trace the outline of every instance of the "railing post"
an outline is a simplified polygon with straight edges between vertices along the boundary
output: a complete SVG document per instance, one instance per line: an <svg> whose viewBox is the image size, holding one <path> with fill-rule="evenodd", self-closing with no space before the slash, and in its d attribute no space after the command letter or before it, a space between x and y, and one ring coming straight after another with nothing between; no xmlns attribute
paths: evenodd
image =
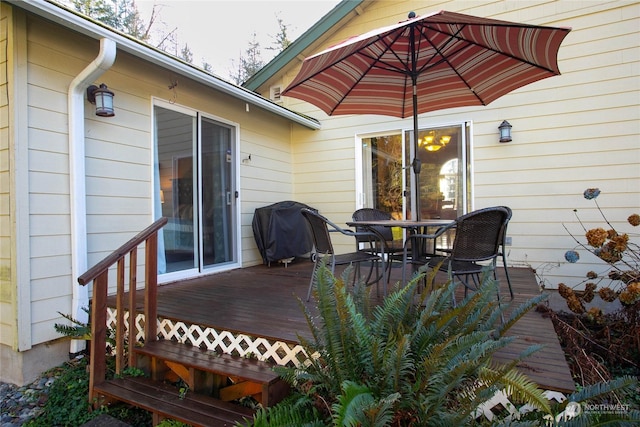
<svg viewBox="0 0 640 427"><path fill-rule="evenodd" d="M95 397L93 392L94 386L101 383L105 380L106 372L106 331L107 327L106 322L107 298L108 280L108 270L104 270L93 282L93 296L91 308L91 330L90 353L89 392L89 400L92 404Z"/></svg>
<svg viewBox="0 0 640 427"><path fill-rule="evenodd" d="M146 240L145 259L145 272L146 276L145 295L145 342L148 342L157 340L157 233L155 233Z"/></svg>
<svg viewBox="0 0 640 427"><path fill-rule="evenodd" d="M116 365L115 370L117 375L121 374L124 367L124 344L125 340L124 315L125 310L124 291L125 263L124 258L120 258L117 263L117 283L116 306Z"/></svg>
<svg viewBox="0 0 640 427"><path fill-rule="evenodd" d="M130 268L129 273L129 308L128 329L129 333L128 340L129 345L128 360L128 365L132 367L136 366L135 356L132 348L136 345L137 339L136 323L137 313L136 309L137 305L136 299L137 283L137 249L130 252L130 266L135 266L135 268Z"/></svg>

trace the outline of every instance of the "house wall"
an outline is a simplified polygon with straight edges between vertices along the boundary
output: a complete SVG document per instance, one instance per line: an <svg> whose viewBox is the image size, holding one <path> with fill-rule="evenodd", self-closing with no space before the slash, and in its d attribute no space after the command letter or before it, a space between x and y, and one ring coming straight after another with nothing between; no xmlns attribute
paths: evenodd
<svg viewBox="0 0 640 427"><path fill-rule="evenodd" d="M583 231L575 216L575 208L586 227L607 227L594 203L583 198L585 188L597 187L603 190L597 201L613 226L621 232L634 231L625 219L640 208L640 91L638 43L640 36L640 3L628 1L601 2L589 1L514 1L475 2L455 1L374 1L364 4L364 12L339 29L315 52L372 29L404 20L411 9L419 15L440 9L505 20L540 25L573 27L559 50L559 64L562 75L543 80L514 91L486 107L458 108L420 115L420 128L471 120L473 145L473 208L507 204L515 211L508 230L514 244L507 250L510 265L534 268L544 286L555 288L559 282L574 284L583 280L587 271L608 271L605 265L583 250L580 263L568 264L564 259L564 252L577 246L564 225L584 243ZM295 197L317 208L338 224L349 220L356 205L355 180L355 136L394 129L411 129L412 121L381 116L327 116L312 105L293 98L283 97L284 106L318 119L323 128L315 133L300 129L294 132ZM513 142L500 145L497 126L506 118L512 125ZM299 64L275 83L286 87L300 69ZM344 240L339 250L350 250L352 243ZM268 97L268 86L259 91Z"/></svg>
<svg viewBox="0 0 640 427"><path fill-rule="evenodd" d="M2 3L2 36L24 41L20 53L24 58L24 73L16 78L24 90L16 102L24 105L24 121L15 121L17 129L8 136L6 74L0 73L0 109L2 142L0 146L0 234L2 279L0 324L2 361L1 380L24 384L45 369L63 361L69 350L68 342L52 350L50 344L60 337L54 330L54 324L65 321L59 313L70 314L73 290L77 280L72 274L70 170L67 104L69 83L99 54L99 42ZM95 117L95 107L85 100L86 215L88 266L92 266L153 222L152 205L152 117L153 99L163 100L200 111L238 125L240 152L236 155L239 174L242 266L262 263L250 226L255 208L293 198L291 133L298 125L266 111L118 50L114 65L94 83L106 83L114 93L115 118ZM7 200L28 202L18 217L20 227L15 225L16 218L10 215ZM21 18L22 26L6 30L5 23L11 13ZM9 171L25 171L19 187L10 184ZM14 256L21 248L28 248L21 262ZM3 51L3 62L12 56ZM43 362L40 355L53 356ZM27 268L15 268L20 262Z"/></svg>
<svg viewBox="0 0 640 427"><path fill-rule="evenodd" d="M12 345L14 340L15 312L15 288L12 284L11 277L11 220L10 209L9 134L10 130L9 123L8 77L6 72L0 72L0 344ZM8 70L10 66L8 57L9 43L9 34L10 8L0 3L0 70Z"/></svg>

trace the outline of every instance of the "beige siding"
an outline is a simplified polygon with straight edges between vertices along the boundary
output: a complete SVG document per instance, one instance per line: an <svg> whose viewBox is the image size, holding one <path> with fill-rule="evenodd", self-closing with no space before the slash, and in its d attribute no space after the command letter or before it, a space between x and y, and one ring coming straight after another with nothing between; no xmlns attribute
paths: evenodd
<svg viewBox="0 0 640 427"><path fill-rule="evenodd" d="M85 103L85 129L88 254L88 265L94 264L152 222L152 113L153 99L167 100L238 125L240 152L237 156L240 180L242 265L261 263L250 226L255 208L279 201L294 199L291 135L298 126L251 105L248 112L244 102L185 79L178 79L178 85L173 91L167 88L173 76L157 67L118 50L115 64L96 83L105 82L114 93L115 117L103 118L94 116L91 104ZM81 37L38 18L29 17L27 38L28 46L28 103L29 177L31 268L31 327L33 344L48 341L57 337L52 324L62 321L58 312L69 313L75 278L71 276L71 239L69 179L69 154L67 120L67 90L72 79L94 59L99 49L98 42Z"/></svg>
<svg viewBox="0 0 640 427"><path fill-rule="evenodd" d="M555 287L560 280L577 284L588 270L604 271L607 267L585 252L580 263L573 265L564 262L564 252L576 245L563 226L564 223L579 239L583 236L572 209L577 209L586 226L604 225L594 203L584 199L581 193L588 187L598 187L603 191L598 201L612 223L622 231L632 231L625 218L640 208L640 82L639 75L640 3L628 1L608 2L551 0L542 2L503 1L483 2L450 1L446 2L374 1L365 6L364 12L336 31L314 53L354 35L406 19L407 11L414 10L418 15L441 9L531 24L573 27L559 51L561 75L526 86L482 108L460 108L421 115L420 127L470 120L473 125L474 208L503 204L509 205L515 211L509 231L514 245L508 249L511 264L535 268L547 286ZM410 129L411 121L380 116L327 116L312 105L292 98L283 97L284 106L321 120L323 130L315 132L302 129L294 133L295 194L298 199L316 207L336 222L345 223L356 206L354 159L356 136L395 128ZM497 127L505 118L513 125L513 142L499 145ZM299 70L299 64L275 82L285 88ZM347 250L352 247L345 243L340 249ZM268 95L268 86L260 91Z"/></svg>
<svg viewBox="0 0 640 427"><path fill-rule="evenodd" d="M67 39L56 41L51 24L35 20L29 20L27 25L28 117L28 148L30 217L31 271L31 316L32 345L58 338L52 324L61 319L58 312L71 314L71 299L74 280L71 274L70 209L69 178L69 152L67 118L67 90L74 73L79 72L84 67L81 53L85 47L81 42L77 44L78 50L73 49L74 43Z"/></svg>
<svg viewBox="0 0 640 427"><path fill-rule="evenodd" d="M16 324L15 313L15 290L11 278L11 240L10 191L10 177L9 164L10 160L9 137L9 119L8 80L7 71L9 67L8 48L8 24L10 9L0 3L0 344L14 346L14 341Z"/></svg>

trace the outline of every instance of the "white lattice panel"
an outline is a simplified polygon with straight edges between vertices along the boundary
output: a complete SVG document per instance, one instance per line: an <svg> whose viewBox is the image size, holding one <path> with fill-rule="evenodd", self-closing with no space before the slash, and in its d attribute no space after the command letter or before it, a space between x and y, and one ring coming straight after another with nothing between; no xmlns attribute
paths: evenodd
<svg viewBox="0 0 640 427"><path fill-rule="evenodd" d="M278 341L270 341L263 338L257 338L242 334L234 334L228 331L219 331L212 328L195 325L190 325L183 322L158 318L158 336L168 340L175 340L179 342L186 343L213 351L243 356L250 356L279 365L291 365L298 366L308 358L302 346ZM502 391L498 391L492 398L478 407L475 413L476 418L483 416L489 420L495 418L492 409L498 406L508 411L510 419L518 419L520 415L536 409L528 405L518 408L510 402L509 397ZM144 315L138 314L136 321L136 341L144 341ZM107 328L115 329L116 321L116 310L108 307L107 322ZM545 396L550 400L564 401L564 394L558 392L546 391ZM129 336L128 325L128 313L125 313L126 332Z"/></svg>
<svg viewBox="0 0 640 427"><path fill-rule="evenodd" d="M213 351L241 356L250 356L265 361L280 365L299 366L302 360L307 358L306 354L301 346L279 341L270 341L264 338L232 333L228 331L219 331L212 328L189 324L182 322L158 318L158 336L170 340L186 343ZM136 319L136 342L144 341L144 315L139 313ZM107 322L107 328L115 328L116 322L116 310L108 307ZM128 325L128 313L125 313L126 332L129 336Z"/></svg>

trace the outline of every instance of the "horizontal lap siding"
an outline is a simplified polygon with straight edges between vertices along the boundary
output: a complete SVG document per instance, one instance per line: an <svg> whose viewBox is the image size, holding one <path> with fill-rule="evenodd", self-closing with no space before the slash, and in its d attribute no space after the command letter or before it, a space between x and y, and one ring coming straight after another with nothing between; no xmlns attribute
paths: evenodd
<svg viewBox="0 0 640 427"><path fill-rule="evenodd" d="M152 97L168 101L197 110L227 122L241 124L238 128L241 152L237 154L240 171L242 258L246 266L262 262L253 237L251 223L255 208L293 198L291 138L291 123L253 106L246 112L245 103L185 79L178 79L178 86L173 90L167 89L172 75L119 50L115 64L94 83L105 82L114 93L115 118L95 117L93 106L85 102L85 139L88 267L95 264L152 222ZM53 324L62 320L58 312L69 313L75 277L71 277L69 162L67 118L67 91L71 80L95 58L99 50L99 41L85 39L38 18L30 18L28 27L29 115L29 147L31 222L31 245L40 247L32 252L32 310L40 314L32 320L33 344L57 338ZM144 257L139 256L138 277L142 277ZM115 271L111 270L110 277L113 293ZM251 154L251 161L241 161Z"/></svg>
<svg viewBox="0 0 640 427"><path fill-rule="evenodd" d="M574 284L584 280L586 271L607 272L608 266L576 244L569 231L581 242L585 242L584 233L574 214L574 208L587 228L607 226L594 203L583 198L582 193L587 187L599 187L603 192L598 200L610 222L620 232L634 232L625 219L640 207L640 152L638 142L638 97L637 60L631 52L637 50L638 24L638 6L628 6L598 13L597 20L587 15L566 18L562 25L572 25L573 30L560 50L562 75L521 89L508 97L509 105L514 105L506 116L514 126L514 142L503 147L489 147L476 150L476 203L482 207L500 200L516 209L509 229L513 242L509 256L511 263L532 266L538 273L540 281L553 288L560 282ZM576 248L580 254L580 263L570 264L564 261L564 251ZM540 91L528 90L539 86L547 86L550 90ZM550 102L544 102L545 95L550 97Z"/></svg>
<svg viewBox="0 0 640 427"><path fill-rule="evenodd" d="M29 175L31 270L31 281L32 343L37 344L59 337L52 325L61 320L59 313L71 314L72 285L76 282L71 273L70 204L69 148L68 137L67 94L69 85L74 76L92 60L84 56L88 50L95 50L98 44L72 39L65 31L61 31L48 22L37 20L28 20L27 32L29 141ZM50 36L57 33L60 38Z"/></svg>
<svg viewBox="0 0 640 427"><path fill-rule="evenodd" d="M375 1L364 7L364 12L339 29L310 55L355 35L406 19L408 11L415 10L418 15L441 9L530 24L573 27L559 51L560 75L520 88L485 107L448 109L421 115L419 125L425 127L470 120L473 126L474 208L506 204L515 211L508 230L514 244L508 248L510 264L535 267L546 286L556 287L558 282L579 283L587 270L604 271L608 266L582 249L579 264L568 264L564 259L564 252L577 246L562 223L583 242L584 238L572 209L577 209L588 227L606 227L593 202L583 199L582 192L589 187L599 187L603 192L597 200L612 224L621 231L634 231L625 219L640 208L640 85L637 41L640 35L640 5L636 2L493 2L489 3L452 1L424 5L414 1ZM285 106L317 118L322 124L322 130L313 132L302 129L294 135L295 192L302 201L313 204L334 221L344 223L355 207L354 139L356 135L379 132L395 127L411 128L411 121L379 116L327 116L312 105L293 98L283 97ZM513 142L498 144L498 126L505 118L512 124ZM283 76L282 85L286 87L300 69L299 64ZM351 243L344 242L339 249L343 251L351 250Z"/></svg>
<svg viewBox="0 0 640 427"><path fill-rule="evenodd" d="M4 5L0 4L0 344L14 346L16 322L15 315L15 287L11 279L11 271L12 231L10 205L10 186L11 180L9 168L10 159L9 138L9 110L7 70L9 66L8 53L8 15L9 9Z"/></svg>

